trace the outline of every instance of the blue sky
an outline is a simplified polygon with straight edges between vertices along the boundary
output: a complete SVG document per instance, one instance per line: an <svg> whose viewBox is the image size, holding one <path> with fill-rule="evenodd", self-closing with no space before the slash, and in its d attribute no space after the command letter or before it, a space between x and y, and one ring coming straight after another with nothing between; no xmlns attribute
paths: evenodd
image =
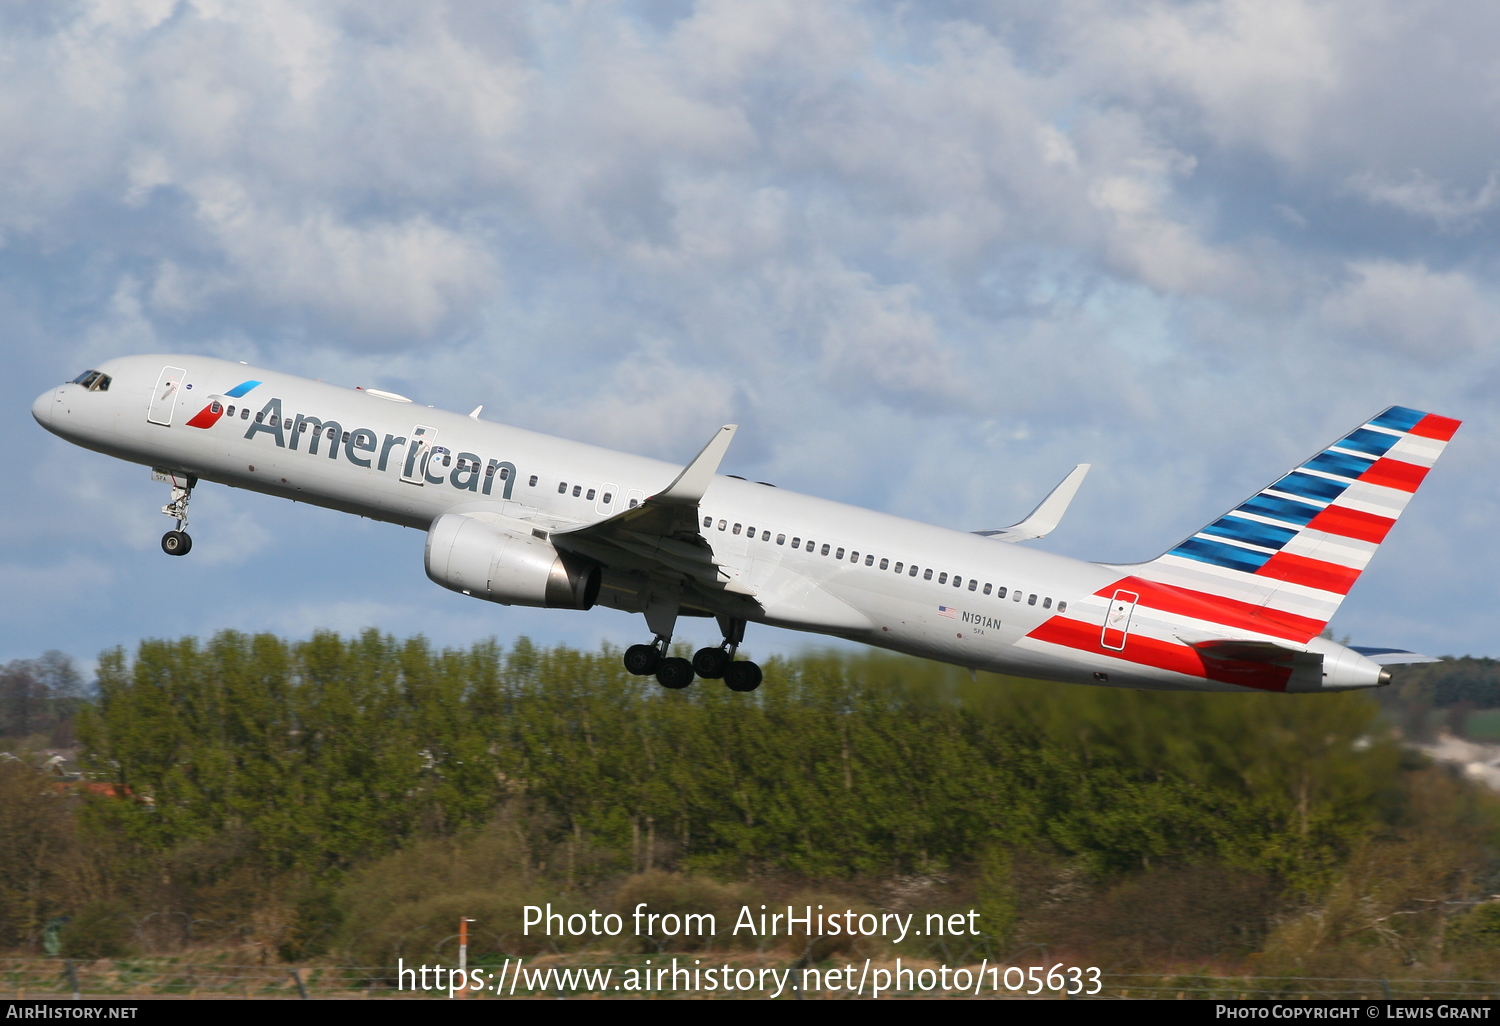
<svg viewBox="0 0 1500 1026"><path fill-rule="evenodd" d="M99 360L137 352L202 352L349 384L392 388L431 404L672 460L686 460L721 422L742 424L725 471L966 530L1014 522L1077 461L1096 465L1062 527L1035 546L1109 562L1152 558L1375 411L1394 402L1463 419L1464 427L1332 624L1338 636L1441 653L1497 653L1497 261L1500 9L1397 0L971 3L264 3L102 2L6 4L0 18L0 334L9 371L0 382L0 457L10 487L0 491L0 660L58 648L88 662L105 646L231 628L292 634L369 626L461 645L481 636L624 645L644 637L644 626L620 613L512 610L465 600L426 581L418 533L207 485L193 499L194 554L178 561L159 553L164 493L146 471L68 446L30 421L31 398ZM797 650L807 639L762 627L746 643L757 652Z"/></svg>

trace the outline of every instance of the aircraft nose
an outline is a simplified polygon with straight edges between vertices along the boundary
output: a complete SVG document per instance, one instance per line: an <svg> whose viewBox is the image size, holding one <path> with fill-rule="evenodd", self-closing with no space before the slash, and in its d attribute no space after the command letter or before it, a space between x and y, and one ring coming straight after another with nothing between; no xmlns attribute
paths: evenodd
<svg viewBox="0 0 1500 1026"><path fill-rule="evenodd" d="M31 411L34 418L44 427L50 426L54 406L56 405L56 395L59 389L55 388L40 395L32 404Z"/></svg>

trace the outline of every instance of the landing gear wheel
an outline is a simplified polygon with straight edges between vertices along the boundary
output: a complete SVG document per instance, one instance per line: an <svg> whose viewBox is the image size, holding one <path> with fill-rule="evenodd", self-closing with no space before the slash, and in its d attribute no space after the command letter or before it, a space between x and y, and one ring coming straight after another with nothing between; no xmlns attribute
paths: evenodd
<svg viewBox="0 0 1500 1026"><path fill-rule="evenodd" d="M696 652L692 660L692 667L698 676L707 679L722 679L733 658L728 652L721 648L702 648Z"/></svg>
<svg viewBox="0 0 1500 1026"><path fill-rule="evenodd" d="M675 690L686 688L691 684L694 678L693 666L687 659L679 657L669 657L661 660L660 665L656 672L658 682L664 687Z"/></svg>
<svg viewBox="0 0 1500 1026"><path fill-rule="evenodd" d="M173 530L165 533L161 540L161 546L164 552L170 555L177 556L185 555L191 550L192 542L190 535L183 531Z"/></svg>
<svg viewBox="0 0 1500 1026"><path fill-rule="evenodd" d="M644 644L639 644L628 647L622 660L628 673L639 676L644 676L656 673L662 661L661 654L655 646Z"/></svg>
<svg viewBox="0 0 1500 1026"><path fill-rule="evenodd" d="M730 663L723 676L726 686L731 690L738 692L751 692L757 689L762 681L762 672L758 664L748 661L736 661Z"/></svg>

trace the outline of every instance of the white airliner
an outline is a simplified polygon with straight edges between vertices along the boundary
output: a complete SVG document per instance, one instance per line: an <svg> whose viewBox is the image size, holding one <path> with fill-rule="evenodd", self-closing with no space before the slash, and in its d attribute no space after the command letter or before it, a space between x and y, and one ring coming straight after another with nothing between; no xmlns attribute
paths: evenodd
<svg viewBox="0 0 1500 1026"><path fill-rule="evenodd" d="M161 541L167 554L185 555L188 499L199 480L259 491L427 531L426 574L443 587L502 604L586 610L596 604L643 614L654 641L627 649L625 667L679 689L700 675L749 692L761 683L760 667L734 657L749 621L835 636L962 666L1067 682L1168 690L1319 692L1377 686L1391 679L1382 665L1426 659L1400 650L1345 647L1319 635L1457 428L1456 420L1400 407L1388 408L1154 561L1130 565L1096 564L1036 551L1020 544L1055 527L1089 467L1081 464L1021 524L966 534L715 473L736 429L723 426L686 468L498 424L434 409L377 389L352 389L200 356L146 355L114 359L37 398L32 415L48 430L80 446L151 467L172 492L164 511L178 523ZM667 655L680 616L716 617L724 642L685 659Z"/></svg>

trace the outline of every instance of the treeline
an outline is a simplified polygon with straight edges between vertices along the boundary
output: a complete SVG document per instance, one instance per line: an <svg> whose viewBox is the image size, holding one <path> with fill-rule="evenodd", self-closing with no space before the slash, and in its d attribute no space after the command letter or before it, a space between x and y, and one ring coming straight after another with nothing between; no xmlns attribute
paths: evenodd
<svg viewBox="0 0 1500 1026"><path fill-rule="evenodd" d="M1496 884L1496 801L1401 752L1370 697L1167 694L1051 685L983 675L976 681L939 665L875 653L766 660L763 688L745 696L704 681L677 693L625 674L616 653L489 643L445 651L369 631L353 639L320 633L304 643L226 632L210 640L151 641L101 657L97 701L78 715L85 783L47 792L0 765L0 813L28 825L0 847L0 944L37 943L46 920L73 916L67 931L77 953L234 934L294 958L329 950L353 958L388 958L443 935L455 914L484 905L492 922L514 916L522 898L609 904L631 893L700 905L818 893L879 907L983 906L990 955L1029 942L1109 950L1117 960L1241 955L1280 943L1298 965L1333 944L1404 958L1465 933L1448 921ZM475 956L520 951L523 941L496 931ZM1355 877L1381 880L1379 900L1351 899ZM1334 941L1292 925L1344 922Z"/></svg>
<svg viewBox="0 0 1500 1026"><path fill-rule="evenodd" d="M68 747L74 742L73 717L85 696L84 682L70 658L59 651L50 651L35 659L18 659L0 665L0 739L10 738L19 741L34 738L45 739L50 747Z"/></svg>
<svg viewBox="0 0 1500 1026"><path fill-rule="evenodd" d="M992 679L966 688L941 667L881 656L770 661L766 686L750 698L707 683L677 694L625 673L616 654L536 649L524 640L504 654L494 643L436 653L421 639L399 641L372 631L351 640L324 633L303 644L226 632L203 646L192 640L143 643L132 663L119 650L104 655L99 672L99 704L79 720L85 768L137 798L110 808L118 828L159 849L240 826L250 831L268 868L326 872L392 849L416 831L449 831L482 821L507 797L524 796L610 873L671 865L710 872L787 871L814 877L920 873L970 858L988 844L1047 845L1101 874L1148 866L1152 860L1220 858L1302 881L1338 862L1386 803L1399 750L1372 732L1376 708L1358 696L1265 701L1264 697L1117 693Z"/></svg>
<svg viewBox="0 0 1500 1026"><path fill-rule="evenodd" d="M1378 700L1406 736L1414 740L1430 740L1442 729L1459 736L1469 735L1468 724L1472 713L1484 710L1500 710L1500 659L1466 657L1444 657L1436 662L1396 667L1392 686L1377 692Z"/></svg>

